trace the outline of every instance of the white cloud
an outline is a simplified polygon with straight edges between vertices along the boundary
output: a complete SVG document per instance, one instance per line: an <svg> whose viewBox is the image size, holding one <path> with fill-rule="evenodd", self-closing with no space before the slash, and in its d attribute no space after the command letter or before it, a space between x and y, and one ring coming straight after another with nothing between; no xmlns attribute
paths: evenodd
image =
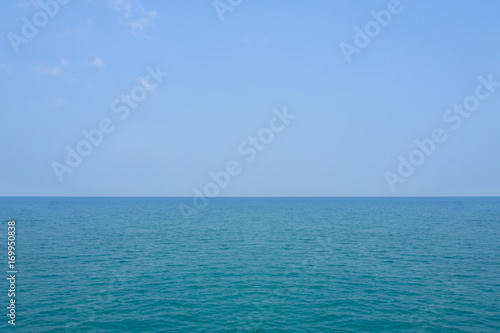
<svg viewBox="0 0 500 333"><path fill-rule="evenodd" d="M152 25L152 23L149 19L141 18L141 19L129 23L130 27L133 35L137 37L143 37L147 39L151 39L151 37L145 34L144 33L144 28Z"/></svg>
<svg viewBox="0 0 500 333"><path fill-rule="evenodd" d="M60 61L60 65L54 65L42 64L36 67L35 66L35 71L40 74L54 76L60 76L62 73L62 67L63 67L67 66L68 62L63 59Z"/></svg>
<svg viewBox="0 0 500 333"><path fill-rule="evenodd" d="M30 3L27 1L19 1L18 0L17 5L22 8L26 8L30 6Z"/></svg>
<svg viewBox="0 0 500 333"><path fill-rule="evenodd" d="M127 21L127 25L130 27L132 36L141 37L148 39L151 39L151 37L145 34L145 28L153 26L154 19L157 15L157 11L147 9L141 6L133 6L129 1L125 0L113 0L111 3L112 8L117 11L123 14Z"/></svg>
<svg viewBox="0 0 500 333"><path fill-rule="evenodd" d="M22 8L28 8L30 7L39 8L39 5L33 0L22 0L17 2L17 5Z"/></svg>
<svg viewBox="0 0 500 333"><path fill-rule="evenodd" d="M142 7L138 8L138 10L141 15L144 15L150 17L155 17L157 16L157 12L154 10L148 10Z"/></svg>
<svg viewBox="0 0 500 333"><path fill-rule="evenodd" d="M11 72L8 66L4 63L0 63L0 72L5 72L9 74L11 74Z"/></svg>
<svg viewBox="0 0 500 333"><path fill-rule="evenodd" d="M153 26L154 20L154 19L157 15L157 12L153 10L147 10L141 7L138 9L139 15L140 13L140 18L134 21L130 22L129 23L129 27L130 26L132 30L132 34L135 36L140 36L149 39L151 38L144 33L144 29L147 27Z"/></svg>
<svg viewBox="0 0 500 333"><path fill-rule="evenodd" d="M45 64L41 64L35 68L35 71L38 73L46 75L57 76L61 75L62 73L61 67L57 65L52 66Z"/></svg>
<svg viewBox="0 0 500 333"><path fill-rule="evenodd" d="M130 17L131 13L131 3L125 0L113 0L111 3L111 7L112 5L113 9L119 12L123 13L124 17L126 18Z"/></svg>
<svg viewBox="0 0 500 333"><path fill-rule="evenodd" d="M54 99L54 104L58 107L60 107L64 105L64 101L61 98L57 97L55 98Z"/></svg>
<svg viewBox="0 0 500 333"><path fill-rule="evenodd" d="M97 56L91 64L93 66L97 68L103 68L105 67L104 63L102 59L98 57Z"/></svg>

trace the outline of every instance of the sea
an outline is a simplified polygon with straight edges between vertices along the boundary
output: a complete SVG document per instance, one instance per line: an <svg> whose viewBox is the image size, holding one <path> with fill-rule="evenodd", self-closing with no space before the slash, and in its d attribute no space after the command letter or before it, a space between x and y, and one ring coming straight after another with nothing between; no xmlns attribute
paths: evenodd
<svg viewBox="0 0 500 333"><path fill-rule="evenodd" d="M0 251L2 270L0 332L397 332L500 332L500 197L372 198L214 198L194 204L192 198L4 197L0 200L1 234L5 242ZM15 325L9 322L9 287L8 246L8 221L15 221Z"/></svg>

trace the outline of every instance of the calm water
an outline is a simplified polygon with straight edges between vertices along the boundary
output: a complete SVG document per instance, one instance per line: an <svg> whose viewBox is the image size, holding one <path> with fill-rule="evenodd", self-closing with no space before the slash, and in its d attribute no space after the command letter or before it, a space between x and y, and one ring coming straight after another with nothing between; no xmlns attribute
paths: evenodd
<svg viewBox="0 0 500 333"><path fill-rule="evenodd" d="M435 198L379 199L291 198L215 199L187 223L177 208L181 202L191 204L190 199L148 198L0 198L0 209L5 243L9 218L17 221L17 242L18 280L16 331L23 332L347 332L441 331L500 332L500 198ZM7 273L4 269L3 312L0 331L7 330ZM6 246L1 257L6 266Z"/></svg>

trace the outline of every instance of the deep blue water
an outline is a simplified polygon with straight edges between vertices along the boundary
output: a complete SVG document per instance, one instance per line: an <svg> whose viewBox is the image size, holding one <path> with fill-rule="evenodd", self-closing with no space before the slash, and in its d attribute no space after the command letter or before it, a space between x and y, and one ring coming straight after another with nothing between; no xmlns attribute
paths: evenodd
<svg viewBox="0 0 500 333"><path fill-rule="evenodd" d="M212 198L208 205L187 222L178 209L180 203L191 204L188 198L0 198L3 239L7 242L7 221L15 218L17 230L16 331L23 332L415 332L499 332L500 327L500 198ZM9 330L6 314L8 281L4 278L1 332ZM5 245L1 258L7 268L7 250Z"/></svg>

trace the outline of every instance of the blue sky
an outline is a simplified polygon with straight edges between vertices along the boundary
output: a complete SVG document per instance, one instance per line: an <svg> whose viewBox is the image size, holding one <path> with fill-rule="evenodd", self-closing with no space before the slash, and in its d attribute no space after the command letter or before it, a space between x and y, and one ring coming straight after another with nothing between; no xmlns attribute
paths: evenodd
<svg viewBox="0 0 500 333"><path fill-rule="evenodd" d="M0 76L3 84L0 93L0 195L103 196L191 196L213 180L209 174L225 170L229 161L236 161L241 169L218 191L220 196L385 196L500 195L500 130L500 88L494 85L500 81L500 5L497 1L438 3L431 1L267 1L263 0L179 1L40 1L6 1L1 12ZM263 135L278 111L296 116L261 149L250 162L238 149L239 145L253 150L248 136ZM107 118L113 127L74 168L67 165L67 146L74 151L85 137L82 131L95 129ZM448 139L426 152L414 153L414 170L402 176L400 155L406 161L417 148L414 140L427 140L438 127ZM340 45L356 46L356 26L365 34L367 26L374 29L366 37L370 43L349 56L349 63ZM477 88L483 98L464 116L446 112L456 103L473 102ZM133 109L120 99L134 91L142 97ZM373 12L390 14L390 20L376 24ZM118 104L128 109L128 115L115 111ZM156 82L150 72L166 73ZM30 35L30 23L39 31ZM53 164L59 165L59 178Z"/></svg>

